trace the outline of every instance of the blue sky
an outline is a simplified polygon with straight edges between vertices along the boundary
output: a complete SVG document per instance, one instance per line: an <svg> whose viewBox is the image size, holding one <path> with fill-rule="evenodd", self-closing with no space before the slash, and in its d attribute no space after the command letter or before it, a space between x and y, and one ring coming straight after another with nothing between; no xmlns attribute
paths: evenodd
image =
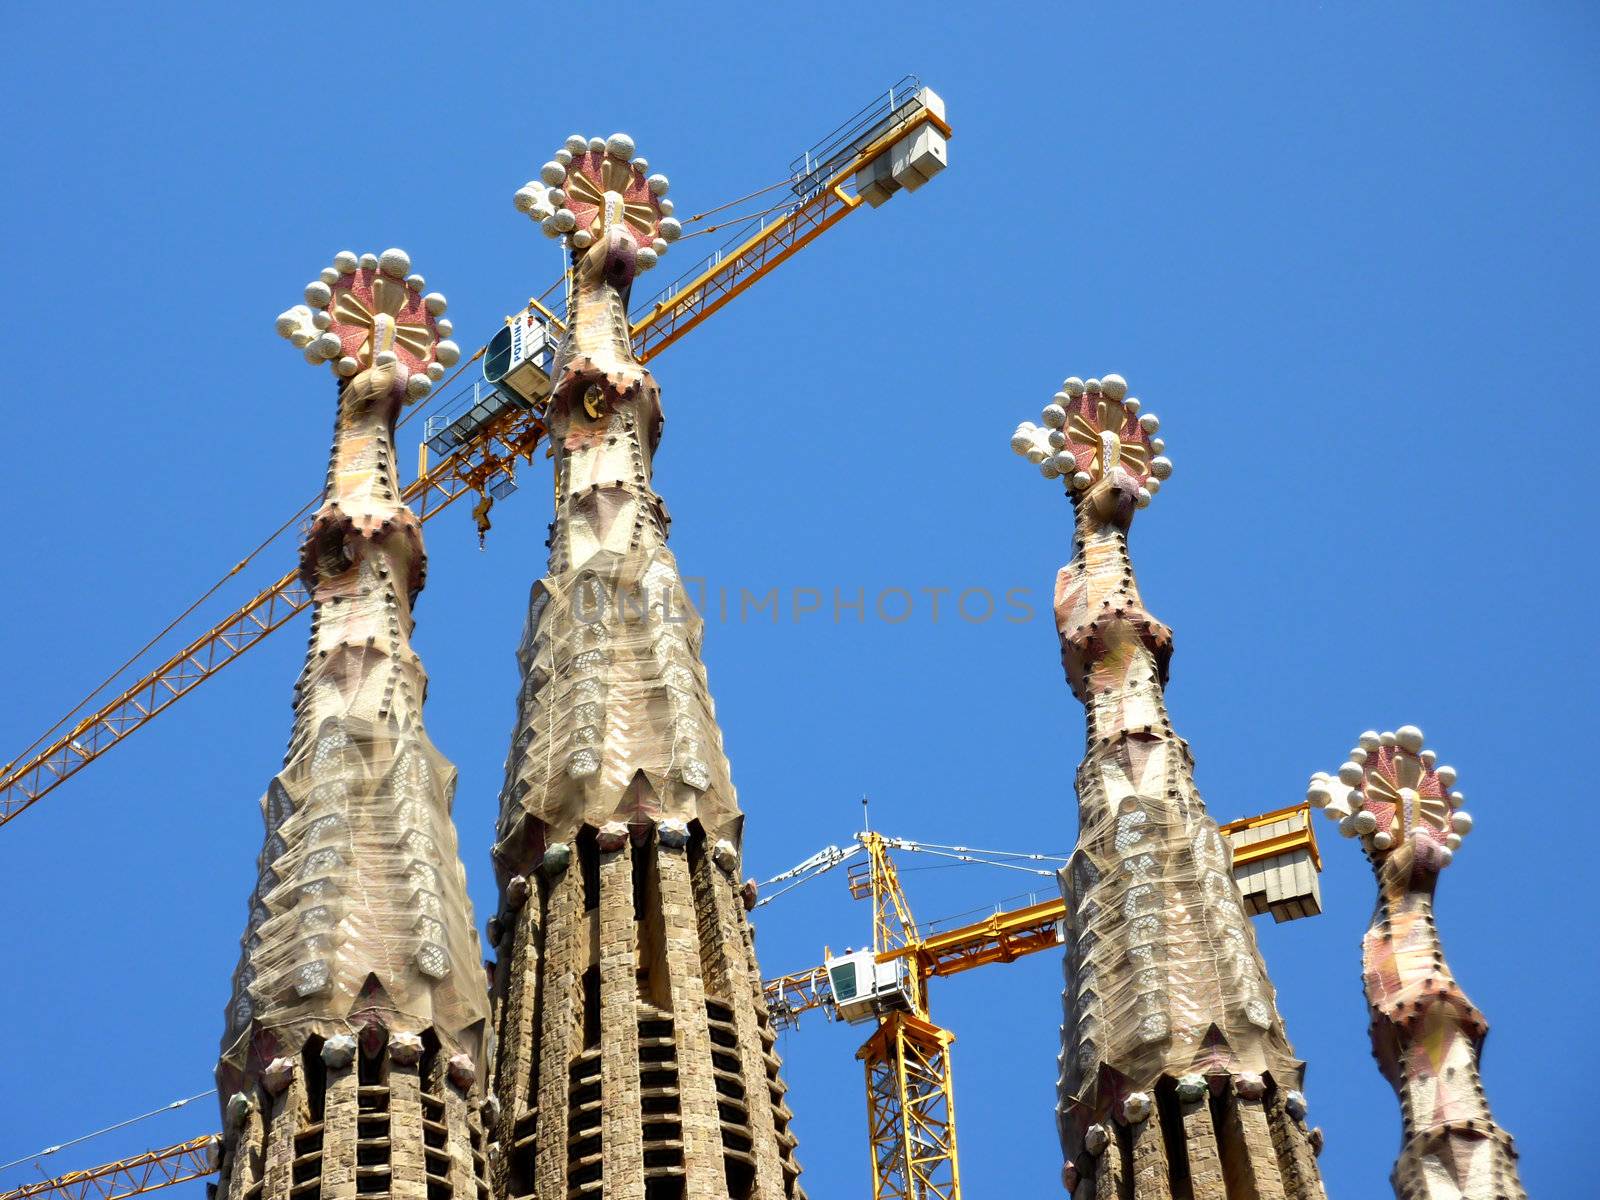
<svg viewBox="0 0 1600 1200"><path fill-rule="evenodd" d="M1441 884L1440 918L1452 966L1494 1025L1484 1066L1495 1114L1518 1139L1530 1193L1578 1195L1587 1130L1568 1088L1599 1067L1584 1015L1599 983L1589 920L1593 636L1593 383L1596 365L1596 15L1583 4L1311 5L808 5L806 17L739 5L544 10L528 5L13 7L4 40L6 324L32 379L9 390L1 755L19 749L321 486L332 390L272 334L272 320L335 251L402 245L441 291L469 350L556 273L556 254L509 202L568 133L631 132L689 214L779 179L791 157L908 70L944 94L954 130L950 170L921 191L851 218L657 360L668 420L657 472L684 570L733 589L820 589L822 614L711 624L705 653L760 878L852 833L867 793L879 828L928 841L1059 852L1072 846L1082 713L1063 683L1044 600L1071 538L1066 506L1005 444L1065 376L1120 372L1163 422L1176 475L1133 530L1145 601L1177 632L1170 705L1219 820L1296 802L1312 769L1333 769L1360 730L1414 721L1457 768L1479 825ZM295 623L0 832L1 1162L207 1087L261 832L256 801L282 756L305 624ZM429 729L460 770L457 823L480 920L493 910L487 852L516 684L513 653L549 518L547 480L536 469L479 554L465 510L434 520L416 642L432 675ZM1307 1083L1331 1196L1385 1195L1399 1129L1397 1105L1369 1059L1357 962L1374 889L1356 848L1327 836L1323 917L1258 931ZM1052 1124L1060 961L1043 955L935 984L934 1015L954 1030L963 1173L971 1193L1053 1194L1059 1161ZM811 1195L866 1194L863 1086L853 1052L865 1032L812 1018L782 1041ZM834 875L761 911L758 947L769 974L866 940L868 915ZM1050 886L1047 880L965 867L907 872L912 904L930 918ZM52 1173L212 1129L205 1102L46 1160ZM1033 621L933 619L923 588L1031 589ZM833 620L830 597L893 588L920 597L909 621ZM293 562L286 544L238 583L247 590Z"/></svg>

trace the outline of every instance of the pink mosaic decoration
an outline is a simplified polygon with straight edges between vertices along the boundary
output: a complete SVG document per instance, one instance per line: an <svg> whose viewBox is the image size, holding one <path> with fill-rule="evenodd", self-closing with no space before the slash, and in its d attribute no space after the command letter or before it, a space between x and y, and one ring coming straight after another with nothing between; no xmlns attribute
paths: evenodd
<svg viewBox="0 0 1600 1200"><path fill-rule="evenodd" d="M1045 478L1060 478L1072 493L1089 488L1109 474L1121 472L1130 478L1138 490L1138 504L1143 507L1170 476L1173 464L1164 456L1165 442L1157 435L1161 422L1153 413L1142 413L1139 399L1128 395L1127 383L1120 375L1112 374L1101 379L1069 377L1041 412L1042 425L1023 421L1011 437L1012 450L1036 464Z"/></svg>
<svg viewBox="0 0 1600 1200"><path fill-rule="evenodd" d="M1421 865L1441 868L1449 864L1472 825L1472 816L1461 809L1465 797L1453 788L1457 777L1453 767L1437 764L1435 752L1424 748L1422 731L1413 725L1393 731L1364 733L1337 774L1316 773L1308 789L1308 800L1338 822L1343 836L1364 838L1372 853L1381 857L1409 840Z"/></svg>
<svg viewBox="0 0 1600 1200"><path fill-rule="evenodd" d="M449 338L451 323L444 315L448 303L441 293L425 291L425 277L410 272L411 260L403 250L392 248L378 255L342 251L305 289L305 303L285 311L276 319L277 332L303 351L307 362L317 366L326 362L338 377L349 378L374 367L398 367L409 398L421 398L460 359L459 347Z"/></svg>
<svg viewBox="0 0 1600 1200"><path fill-rule="evenodd" d="M671 183L664 174L650 174L648 160L635 156L633 138L619 132L604 139L573 134L551 160L541 167L539 179L529 181L513 195L515 206L540 225L542 232L552 238L565 238L574 250L585 251L610 230L622 230L636 246L638 268L645 271L656 265L683 231L680 222L672 216L673 202L666 197Z"/></svg>

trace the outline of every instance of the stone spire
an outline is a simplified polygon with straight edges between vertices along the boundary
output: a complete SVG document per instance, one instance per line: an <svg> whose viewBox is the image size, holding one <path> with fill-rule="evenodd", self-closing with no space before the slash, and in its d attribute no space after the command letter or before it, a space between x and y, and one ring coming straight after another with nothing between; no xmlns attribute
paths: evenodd
<svg viewBox="0 0 1600 1200"><path fill-rule="evenodd" d="M1068 379L1043 412L1044 426L1019 425L1011 444L1048 478L1062 478L1076 515L1076 554L1057 577L1054 608L1066 677L1087 714L1087 747L1077 775L1080 838L1060 879L1068 914L1058 1118L1065 1158L1064 1181L1074 1198L1319 1200L1323 1195L1301 1093L1303 1065L1292 1053L1230 864L1230 853L1194 786L1190 749L1172 728L1163 700L1172 633L1144 609L1126 548L1129 524L1171 472L1154 415L1143 414L1118 375L1099 380Z"/></svg>
<svg viewBox="0 0 1600 1200"><path fill-rule="evenodd" d="M301 572L313 605L309 652L294 693L295 722L285 761L262 801L266 836L226 1021L217 1079L226 1112L221 1190L224 1200L327 1200L366 1194L484 1200L487 1182L479 1114L489 1003L450 811L456 771L431 743L421 719L427 678L409 639L426 565L418 517L399 499L393 426L406 397L422 396L457 356L440 294L427 293L402 250L377 256L342 253L306 290L306 303L280 315L277 328L315 363L328 362L339 381L338 409L325 496L301 547Z"/></svg>
<svg viewBox="0 0 1600 1200"><path fill-rule="evenodd" d="M755 890L738 882L742 822L701 660L702 629L666 543L669 517L650 480L662 423L657 383L632 354L627 316L630 284L677 236L664 176L648 174L629 137L573 138L516 197L517 206L572 248L571 300L546 415L557 498L547 574L533 586L527 627L517 655L523 674L494 850L502 903L489 931L497 951L494 997L498 1047L494 1086L499 1105L496 1193L549 1200L604 1196L610 1200L777 1200L804 1195L747 915Z"/></svg>
<svg viewBox="0 0 1600 1200"><path fill-rule="evenodd" d="M1378 1066L1400 1098L1403 1122L1402 1148L1391 1178L1400 1200L1525 1200L1512 1138L1492 1120L1478 1066L1489 1023L1464 994L1445 962L1434 916L1434 895L1439 875L1472 827L1452 766L1440 765L1416 726L1403 726L1395 732L1364 732L1335 778L1322 773L1313 776L1307 798L1337 820L1345 837L1359 837L1377 880L1378 899L1363 945L1363 977L1370 1014L1370 1036Z"/></svg>

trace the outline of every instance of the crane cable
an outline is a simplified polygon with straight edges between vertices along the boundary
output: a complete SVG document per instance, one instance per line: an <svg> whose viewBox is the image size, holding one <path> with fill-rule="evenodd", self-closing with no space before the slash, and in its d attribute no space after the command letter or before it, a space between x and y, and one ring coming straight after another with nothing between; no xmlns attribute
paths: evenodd
<svg viewBox="0 0 1600 1200"><path fill-rule="evenodd" d="M307 502L239 561L207 590L170 621L97 685L72 708L17 754L0 771L0 778L8 776L18 760L23 759L69 722L111 684L247 566L263 551L298 521L323 498L321 493ZM487 345L481 347L438 387L441 392L457 380L466 369L486 352ZM422 406L416 406L397 423L397 431ZM2 781L8 786L13 781L8 777Z"/></svg>
<svg viewBox="0 0 1600 1200"><path fill-rule="evenodd" d="M217 1094L215 1088L174 1101L145 1113L105 1127L58 1144L47 1147L37 1152L0 1165L0 1171L4 1171L36 1159L55 1154L63 1150L93 1139L107 1133L122 1129L167 1112L181 1108L196 1100Z"/></svg>

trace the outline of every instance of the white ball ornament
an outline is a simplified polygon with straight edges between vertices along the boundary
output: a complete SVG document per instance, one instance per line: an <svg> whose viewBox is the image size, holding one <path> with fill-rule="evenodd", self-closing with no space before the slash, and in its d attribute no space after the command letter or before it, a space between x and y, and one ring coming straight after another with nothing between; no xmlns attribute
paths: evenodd
<svg viewBox="0 0 1600 1200"><path fill-rule="evenodd" d="M376 367L386 367L396 365L399 361L396 353L391 350L384 350L376 353L373 357L373 365Z"/></svg>
<svg viewBox="0 0 1600 1200"><path fill-rule="evenodd" d="M436 327L441 337L449 337L453 332L453 323L449 318L441 317L436 321Z"/></svg>
<svg viewBox="0 0 1600 1200"><path fill-rule="evenodd" d="M1452 863L1454 856L1454 851L1447 846L1439 851L1440 868L1447 867Z"/></svg>
<svg viewBox="0 0 1600 1200"><path fill-rule="evenodd" d="M1453 766L1446 764L1436 767L1435 774L1442 788L1449 789L1455 784L1457 777L1457 771Z"/></svg>
<svg viewBox="0 0 1600 1200"><path fill-rule="evenodd" d="M291 334L289 339L296 348L306 349L314 339L314 334L307 324L300 324Z"/></svg>
<svg viewBox="0 0 1600 1200"><path fill-rule="evenodd" d="M1457 811L1452 814L1450 821L1451 829L1457 834L1464 836L1472 830L1474 822L1471 814L1465 811Z"/></svg>
<svg viewBox="0 0 1600 1200"><path fill-rule="evenodd" d="M564 147L569 153L575 156L586 153L589 147L588 141L582 134L572 134L565 140Z"/></svg>
<svg viewBox="0 0 1600 1200"><path fill-rule="evenodd" d="M594 236L592 232L586 229L581 229L574 232L571 239L573 246L580 250L586 249L594 243Z"/></svg>
<svg viewBox="0 0 1600 1200"><path fill-rule="evenodd" d="M342 343L338 336L330 332L322 334L311 343L311 347L324 359L338 358L342 352Z"/></svg>
<svg viewBox="0 0 1600 1200"><path fill-rule="evenodd" d="M569 168L574 156L572 152L565 148L561 148L552 156L552 160Z"/></svg>
<svg viewBox="0 0 1600 1200"><path fill-rule="evenodd" d="M1396 742L1402 750L1414 755L1421 750L1424 739L1422 731L1416 725L1403 725L1395 733Z"/></svg>
<svg viewBox="0 0 1600 1200"><path fill-rule="evenodd" d="M324 309L319 309L311 314L311 322L314 327L319 330L327 330L332 325L332 316Z"/></svg>
<svg viewBox="0 0 1600 1200"><path fill-rule="evenodd" d="M648 175L649 171L649 161L642 156L636 156L631 161L630 165L633 170L638 172L642 175Z"/></svg>
<svg viewBox="0 0 1600 1200"><path fill-rule="evenodd" d="M288 339L298 330L302 327L303 319L299 313L291 308L279 314L276 319L274 328L278 336Z"/></svg>
<svg viewBox="0 0 1600 1200"><path fill-rule="evenodd" d="M1058 473L1069 476L1075 473L1077 469L1077 463L1075 457L1070 453L1063 451L1055 454L1052 459L1057 469Z"/></svg>
<svg viewBox="0 0 1600 1200"><path fill-rule="evenodd" d="M1119 375L1113 373L1104 377L1101 382L1102 393L1110 399L1120 401L1126 396L1128 386L1125 379Z"/></svg>
<svg viewBox="0 0 1600 1200"><path fill-rule="evenodd" d="M335 369L338 374L345 377L352 377L360 371L360 362L352 356L343 356L335 365Z"/></svg>
<svg viewBox="0 0 1600 1200"><path fill-rule="evenodd" d="M1139 508L1143 508L1148 506L1152 498L1152 494L1146 487L1139 487L1136 493L1136 503Z"/></svg>
<svg viewBox="0 0 1600 1200"><path fill-rule="evenodd" d="M342 274L352 273L359 268L359 258L354 252L347 250L342 250L335 255L333 262L334 267Z"/></svg>
<svg viewBox="0 0 1600 1200"><path fill-rule="evenodd" d="M1031 463L1038 464L1043 463L1047 456L1047 451L1035 442L1030 444L1029 448L1026 452L1026 456Z"/></svg>
<svg viewBox="0 0 1600 1200"><path fill-rule="evenodd" d="M1033 445L1033 441L1029 431L1019 426L1010 438L1010 445L1013 451L1020 455L1025 455L1028 451L1029 447Z"/></svg>
<svg viewBox="0 0 1600 1200"><path fill-rule="evenodd" d="M409 255L400 248L391 248L382 252L378 260L379 269L385 274L397 279L403 279L411 270L411 261Z"/></svg>
<svg viewBox="0 0 1600 1200"><path fill-rule="evenodd" d="M680 222L674 218L668 217L661 220L658 227L659 235L669 243L675 242L682 235L682 227Z"/></svg>
<svg viewBox="0 0 1600 1200"><path fill-rule="evenodd" d="M1437 755L1435 751L1431 749L1425 749L1420 752L1418 756L1424 768L1429 769L1433 768L1437 760Z"/></svg>
<svg viewBox="0 0 1600 1200"><path fill-rule="evenodd" d="M1348 838L1352 838L1357 835L1354 826L1354 816L1345 816L1340 820L1338 828L1341 836Z"/></svg>
<svg viewBox="0 0 1600 1200"><path fill-rule="evenodd" d="M1086 393L1099 394L1101 390L1101 381L1097 378L1089 378L1083 382L1083 389Z"/></svg>
<svg viewBox="0 0 1600 1200"><path fill-rule="evenodd" d="M333 267L323 268L319 275L320 279L330 287L338 281L342 273Z"/></svg>
<svg viewBox="0 0 1600 1200"><path fill-rule="evenodd" d="M1307 791L1307 800L1313 807L1324 808L1332 801L1332 791L1327 780L1313 780Z"/></svg>
<svg viewBox="0 0 1600 1200"><path fill-rule="evenodd" d="M432 388L432 381L424 374L413 374L407 379L406 392L411 399L418 399L428 394Z"/></svg>
<svg viewBox="0 0 1600 1200"><path fill-rule="evenodd" d="M1350 751L1348 756L1349 760L1365 766L1368 756L1366 750L1358 746Z"/></svg>
<svg viewBox="0 0 1600 1200"><path fill-rule="evenodd" d="M436 383L442 379L446 373L446 369L443 364L436 361L429 364L426 372L430 380Z"/></svg>
<svg viewBox="0 0 1600 1200"><path fill-rule="evenodd" d="M1130 416L1137 416L1141 407L1141 402L1138 398L1132 397L1128 397L1123 402L1124 411Z"/></svg>
<svg viewBox="0 0 1600 1200"><path fill-rule="evenodd" d="M307 345L303 349L303 356L305 361L312 366L318 366L322 365L326 362L325 358L315 346Z"/></svg>
<svg viewBox="0 0 1600 1200"><path fill-rule="evenodd" d="M412 289L420 294L424 291L426 283L425 278L419 273L414 273L407 276L405 282Z"/></svg>
<svg viewBox="0 0 1600 1200"><path fill-rule="evenodd" d="M670 181L666 175L658 173L649 176L646 182L651 193L658 197L666 196L670 187Z"/></svg>
<svg viewBox="0 0 1600 1200"><path fill-rule="evenodd" d="M1159 418L1154 413L1146 413L1139 417L1139 424L1142 430L1147 434L1153 434L1157 432L1160 426Z"/></svg>
<svg viewBox="0 0 1600 1200"><path fill-rule="evenodd" d="M439 341L435 348L435 358L447 367L454 365L460 359L460 347L452 340L447 339Z"/></svg>
<svg viewBox="0 0 1600 1200"><path fill-rule="evenodd" d="M437 317L441 315L447 310L448 305L447 298L440 292L430 292L423 297L423 302L428 312Z"/></svg>
<svg viewBox="0 0 1600 1200"><path fill-rule="evenodd" d="M318 279L308 284L304 290L305 299L310 306L319 307L326 305L332 298L331 287Z"/></svg>
<svg viewBox="0 0 1600 1200"><path fill-rule="evenodd" d="M1044 424L1053 429L1059 429L1064 426L1066 418L1066 411L1062 406L1053 403L1044 407L1041 414Z"/></svg>
<svg viewBox="0 0 1600 1200"><path fill-rule="evenodd" d="M1157 455L1150 460L1150 471L1157 479L1166 479L1172 475L1173 465L1170 459L1162 455Z"/></svg>
<svg viewBox="0 0 1600 1200"><path fill-rule="evenodd" d="M377 255L370 253L366 253L361 255L358 261L359 270L372 271L377 269L379 265L379 260Z"/></svg>
<svg viewBox="0 0 1600 1200"><path fill-rule="evenodd" d="M558 233L567 233L575 229L577 224L576 215L569 209L558 209L551 219Z"/></svg>
<svg viewBox="0 0 1600 1200"><path fill-rule="evenodd" d="M1369 730L1362 733L1358 740L1360 745L1369 751L1374 750L1379 748L1381 743L1380 736L1376 731Z"/></svg>
<svg viewBox="0 0 1600 1200"><path fill-rule="evenodd" d="M1359 835L1369 834L1375 831L1377 827L1377 819L1371 812L1363 810L1353 815L1352 821L1353 827Z"/></svg>
<svg viewBox="0 0 1600 1200"><path fill-rule="evenodd" d="M566 205L568 197L566 191L558 187L548 189L545 199L552 208L559 208Z"/></svg>
<svg viewBox="0 0 1600 1200"><path fill-rule="evenodd" d="M1396 735L1391 731L1386 731L1378 735L1381 746L1388 748L1394 747L1397 743Z"/></svg>
<svg viewBox="0 0 1600 1200"><path fill-rule="evenodd" d="M605 143L605 149L610 156L626 162L633 158L636 147L634 141L628 134L618 132L611 135Z"/></svg>
<svg viewBox="0 0 1600 1200"><path fill-rule="evenodd" d="M1166 447L1164 439L1157 437L1153 437L1149 439L1149 444L1153 453L1158 455L1164 453Z"/></svg>
<svg viewBox="0 0 1600 1200"><path fill-rule="evenodd" d="M1085 390L1085 382L1076 376L1065 379L1061 388L1071 397L1076 398L1082 396Z"/></svg>
<svg viewBox="0 0 1600 1200"><path fill-rule="evenodd" d="M1448 798L1450 806L1454 809L1458 809L1464 806L1465 799L1464 794L1460 791L1451 791Z"/></svg>
<svg viewBox="0 0 1600 1200"><path fill-rule="evenodd" d="M1062 450L1066 444L1067 440L1065 433L1059 429L1053 429L1049 431L1046 439L1050 447L1055 450Z"/></svg>
<svg viewBox="0 0 1600 1200"><path fill-rule="evenodd" d="M1051 479L1059 477L1060 473L1053 458L1044 458L1039 464L1041 474L1047 479Z"/></svg>
<svg viewBox="0 0 1600 1200"><path fill-rule="evenodd" d="M552 212L550 215L544 217L540 223L542 232L548 237L553 238L559 237L561 232L556 226L555 221L555 216Z"/></svg>
<svg viewBox="0 0 1600 1200"><path fill-rule="evenodd" d="M658 256L664 255L668 250L668 244L664 238L657 237L652 240L651 247L656 252Z"/></svg>
<svg viewBox="0 0 1600 1200"><path fill-rule="evenodd" d="M1444 846L1449 850L1453 851L1459 849L1463 839L1460 834L1452 833L1446 835L1444 842Z"/></svg>
<svg viewBox="0 0 1600 1200"><path fill-rule="evenodd" d="M673 201L665 197L661 197L658 202L658 207L662 216L669 216L673 213L675 206Z"/></svg>
<svg viewBox="0 0 1600 1200"><path fill-rule="evenodd" d="M649 270L656 266L658 257L653 249L647 247L639 249L636 253L636 260L641 270Z"/></svg>
<svg viewBox="0 0 1600 1200"><path fill-rule="evenodd" d="M1152 476L1147 478L1144 486L1151 496L1158 494L1162 486L1161 481L1157 478Z"/></svg>
<svg viewBox="0 0 1600 1200"><path fill-rule="evenodd" d="M1339 767L1338 776L1341 782L1351 787L1358 787L1364 779L1364 773L1361 765L1352 761L1347 761Z"/></svg>
<svg viewBox="0 0 1600 1200"><path fill-rule="evenodd" d="M515 209L520 212L529 212L536 206L541 194L528 187L524 187L514 192L513 201Z"/></svg>
<svg viewBox="0 0 1600 1200"><path fill-rule="evenodd" d="M567 168L560 163L553 160L547 162L541 166L539 176L542 182L552 187L559 186L565 182L567 175Z"/></svg>
<svg viewBox="0 0 1600 1200"><path fill-rule="evenodd" d="M606 143L604 139L597 137L591 137L587 144L589 152L599 154L604 152L606 147Z"/></svg>
<svg viewBox="0 0 1600 1200"><path fill-rule="evenodd" d="M1387 831L1378 831L1373 836L1373 846L1379 850L1387 850L1393 847L1394 841L1393 835Z"/></svg>

